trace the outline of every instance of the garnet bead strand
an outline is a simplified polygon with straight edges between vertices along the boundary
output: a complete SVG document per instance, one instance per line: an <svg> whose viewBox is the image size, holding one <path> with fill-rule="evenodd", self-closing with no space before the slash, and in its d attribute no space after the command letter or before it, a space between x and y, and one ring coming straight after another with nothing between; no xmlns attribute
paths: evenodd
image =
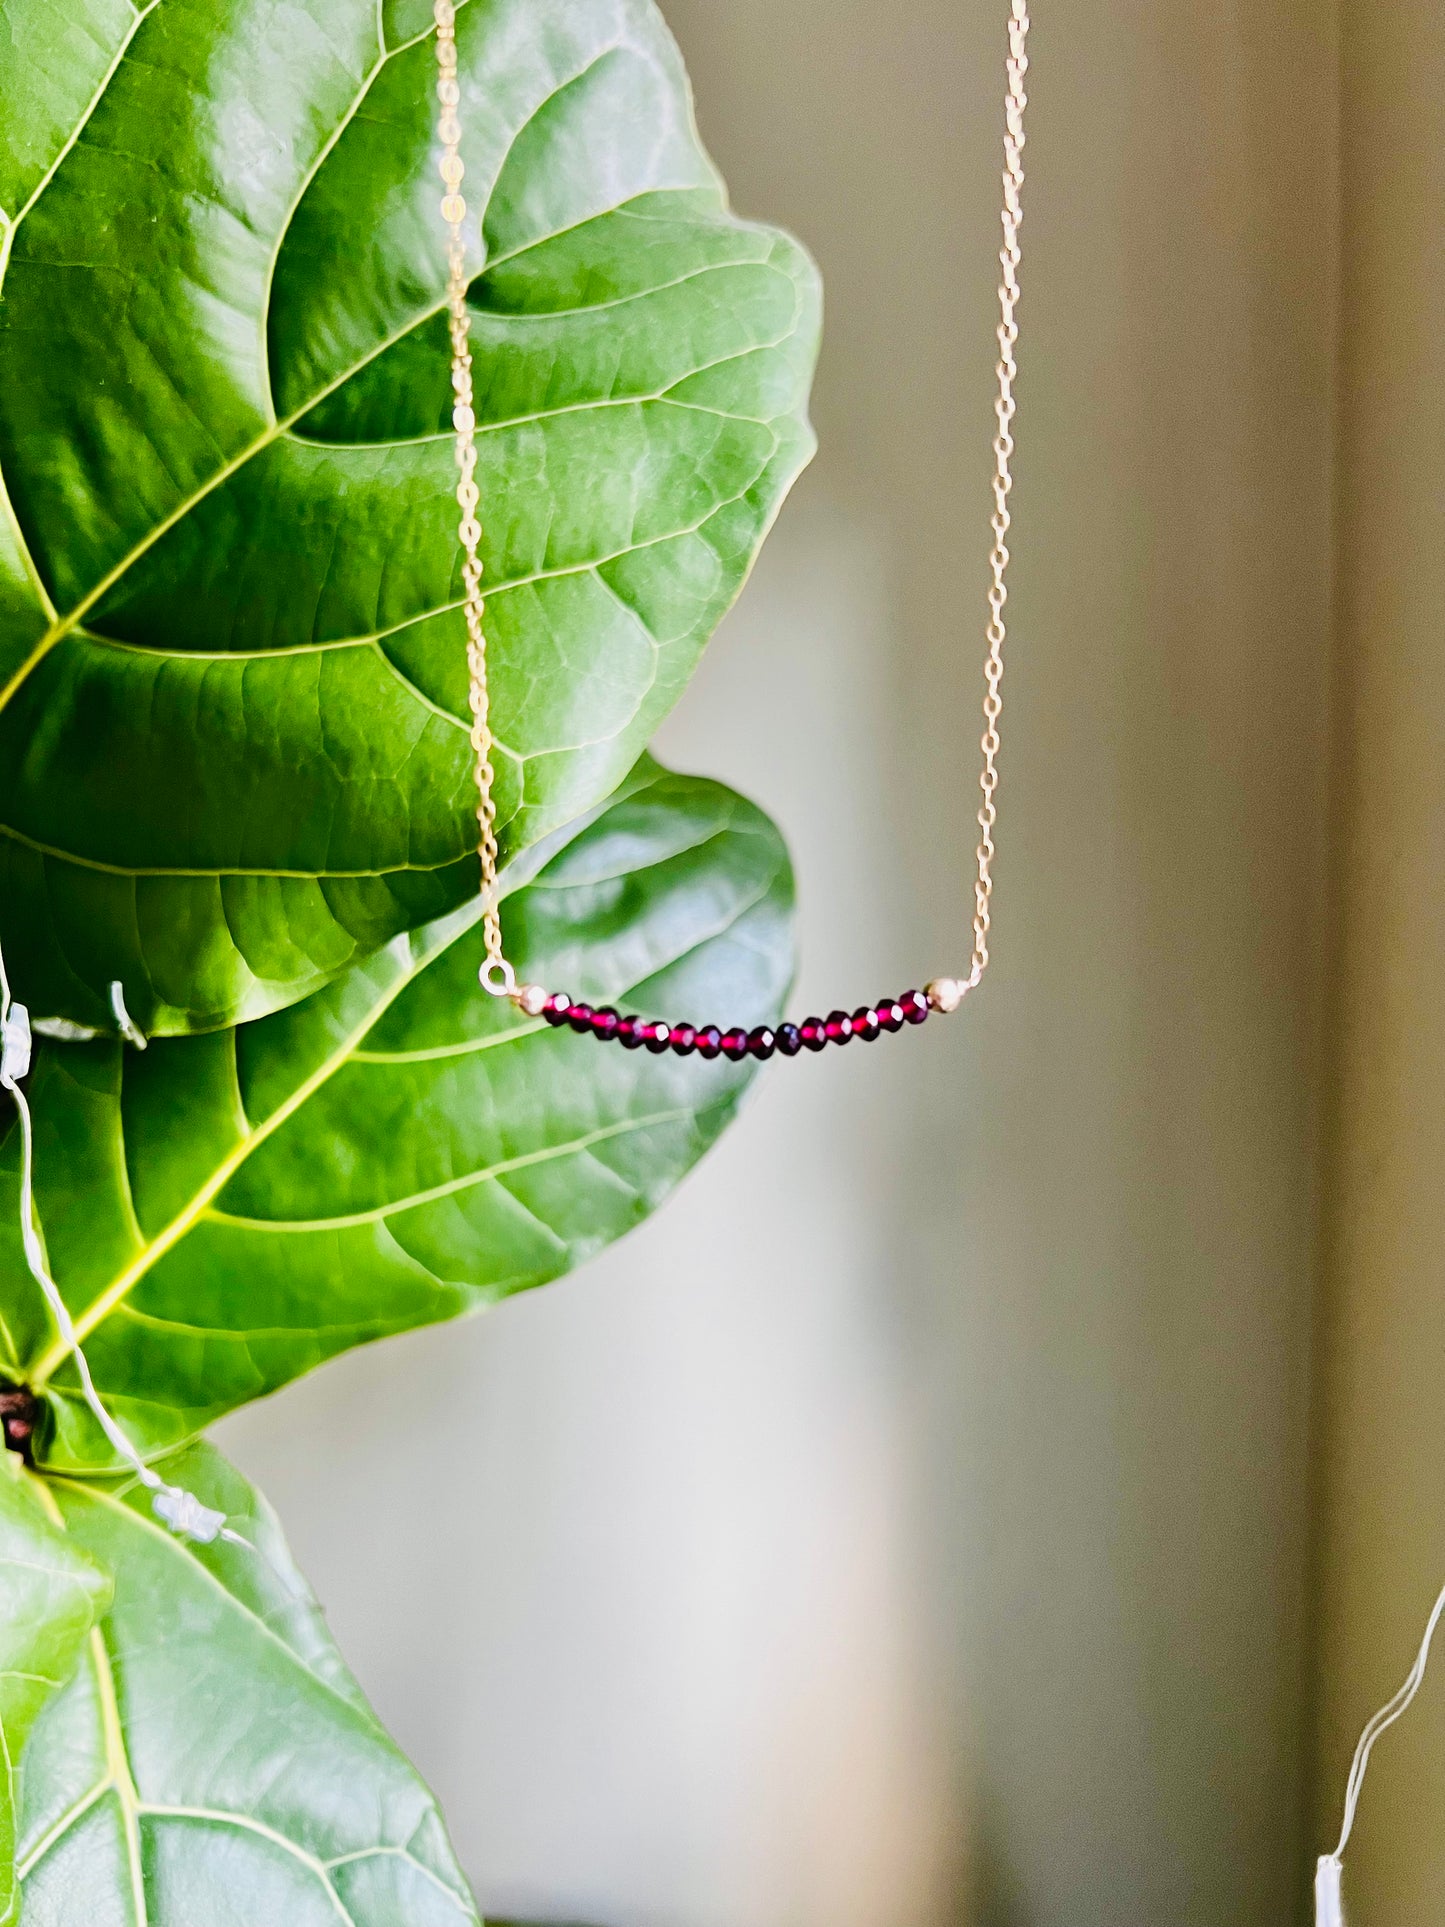
<svg viewBox="0 0 1445 1927"><path fill-rule="evenodd" d="M764 1062L776 1054L792 1059L805 1049L816 1052L830 1044L844 1045L855 1037L870 1043L882 1034L925 1022L931 1012L956 1009L967 987L953 978L932 981L925 991L911 990L848 1013L836 1009L825 1019L811 1015L800 1024L784 1023L774 1029L763 1024L749 1031L738 1025L725 1031L715 1025L676 1024L619 1013L610 1006L593 1007L562 992L550 993L533 984L518 986L514 1001L526 1014L543 1017L552 1027L566 1026L604 1041L615 1041L628 1049L646 1048L653 1055L671 1051L682 1058L695 1054L707 1062L722 1056L736 1063L750 1057Z"/></svg>

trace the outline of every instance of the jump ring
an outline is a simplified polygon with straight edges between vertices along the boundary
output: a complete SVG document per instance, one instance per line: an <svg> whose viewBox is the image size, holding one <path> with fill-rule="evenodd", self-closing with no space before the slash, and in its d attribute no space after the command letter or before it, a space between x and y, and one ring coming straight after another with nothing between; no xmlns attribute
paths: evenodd
<svg viewBox="0 0 1445 1927"><path fill-rule="evenodd" d="M483 988L490 994L496 997L510 996L516 988L515 972L510 962L503 958L490 958L479 969L479 980Z"/></svg>

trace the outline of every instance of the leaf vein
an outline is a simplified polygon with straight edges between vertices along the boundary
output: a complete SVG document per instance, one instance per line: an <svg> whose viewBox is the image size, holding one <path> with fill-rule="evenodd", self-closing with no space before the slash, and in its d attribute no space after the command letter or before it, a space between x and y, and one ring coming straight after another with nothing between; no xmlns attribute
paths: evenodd
<svg viewBox="0 0 1445 1927"><path fill-rule="evenodd" d="M424 1190L361 1212L307 1220L254 1219L206 1207L205 1219L234 1228L286 1235L319 1230L333 1230L382 1222L401 1213L456 1196L509 1173L587 1152L596 1144L659 1125L692 1118L696 1107L686 1105L636 1117L628 1117L568 1140L496 1162Z"/></svg>

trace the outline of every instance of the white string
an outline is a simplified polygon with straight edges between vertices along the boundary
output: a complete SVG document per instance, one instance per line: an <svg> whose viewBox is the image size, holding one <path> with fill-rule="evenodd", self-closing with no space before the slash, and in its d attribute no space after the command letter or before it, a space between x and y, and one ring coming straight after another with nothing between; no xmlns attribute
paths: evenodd
<svg viewBox="0 0 1445 1927"><path fill-rule="evenodd" d="M1367 1766L1375 1742L1408 1709L1423 1683L1434 1634L1445 1610L1445 1589L1441 1590L1430 1615L1413 1666L1398 1691L1368 1722L1357 1744L1347 1783L1341 1831L1335 1850L1317 1861L1315 1889L1316 1927L1343 1927L1342 1859L1351 1835Z"/></svg>
<svg viewBox="0 0 1445 1927"><path fill-rule="evenodd" d="M1314 1893L1316 1927L1344 1927L1342 1892L1342 1863L1336 1854L1320 1856L1317 1862Z"/></svg>
<svg viewBox="0 0 1445 1927"><path fill-rule="evenodd" d="M226 1514L207 1506L190 1490L168 1484L150 1467L99 1397L68 1307L46 1264L34 1202L34 1132L32 1116L22 1081L31 1069L32 1037L28 1009L13 998L0 948L0 1086L11 1094L17 1107L21 1132L21 1182L20 1215L22 1240L29 1269L42 1290L61 1337L73 1356L86 1403L114 1451L131 1466L140 1482L152 1493L152 1510L173 1533L197 1543L212 1543L218 1538L253 1550L249 1541L228 1526ZM124 1007L120 984L112 986L112 1006L127 1032L135 1028Z"/></svg>
<svg viewBox="0 0 1445 1927"><path fill-rule="evenodd" d="M119 1032L123 1039L139 1050L145 1051L148 1041L130 1016L126 1007L122 982L116 980L110 984L110 1002Z"/></svg>

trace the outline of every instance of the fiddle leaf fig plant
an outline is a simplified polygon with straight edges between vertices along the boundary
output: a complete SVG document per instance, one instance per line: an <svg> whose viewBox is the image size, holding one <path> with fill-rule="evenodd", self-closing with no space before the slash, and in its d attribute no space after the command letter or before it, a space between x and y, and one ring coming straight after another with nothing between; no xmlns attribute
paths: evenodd
<svg viewBox="0 0 1445 1927"><path fill-rule="evenodd" d="M28 1087L36 1128L36 1196L52 1272L66 1297L98 1387L139 1446L173 1446L225 1412L359 1342L456 1315L559 1275L638 1223L689 1169L731 1117L746 1078L739 1066L598 1047L490 998L477 984L476 899L449 917L400 939L292 1009L218 1035L155 1041L143 1054L114 1041L42 1044ZM777 834L759 812L717 784L668 775L652 765L505 903L507 937L518 967L590 998L654 1012L726 1008L752 1023L775 1017L790 978L791 875ZM78 1394L74 1363L25 1267L19 1232L20 1147L16 1133L0 1152L0 1344L0 1374L49 1394L50 1432L38 1449L47 1465L118 1469Z"/></svg>
<svg viewBox="0 0 1445 1927"><path fill-rule="evenodd" d="M113 1602L84 1641L70 1677L36 1720L23 1760L16 1864L23 1883L23 1921L152 1924L267 1922L293 1927L466 1927L478 1918L432 1796L379 1726L334 1645L267 1506L213 1448L200 1444L164 1464L164 1471L242 1525L249 1545L184 1546L153 1519L141 1491L93 1483L47 1480L43 1494L57 1521L55 1537L73 1562L113 1576Z"/></svg>
<svg viewBox="0 0 1445 1927"><path fill-rule="evenodd" d="M0 1681L0 1927L8 1927L19 1918L20 1893L17 1848L21 1753L47 1704L72 1675L98 1617L109 1604L113 1584L106 1568L67 1535L50 1491L24 1473L19 1459L8 1453L0 1457Z"/></svg>
<svg viewBox="0 0 1445 1927"><path fill-rule="evenodd" d="M14 983L37 1013L113 1030L110 984L147 1034L212 1030L292 1004L392 937L451 910L476 888L456 518L429 7L358 0L156 0L136 12L123 0L4 0L0 84L0 200L6 220L0 306L0 879ZM817 330L817 281L795 243L735 218L696 137L680 59L649 0L463 0L457 27L475 274L470 291L500 824L506 857L596 805L622 779L679 693L811 444L804 411Z"/></svg>
<svg viewBox="0 0 1445 1927"><path fill-rule="evenodd" d="M209 1422L357 1345L482 1308L574 1268L658 1207L734 1116L751 1066L597 1045L484 993L451 416L429 0L0 0L0 950L13 996L0 1071L0 1854L0 1927L447 1926L479 1920L433 1799L378 1724L336 1651L265 1503L200 1436ZM817 275L795 242L735 217L698 140L681 60L651 0L455 0L472 270L469 292L507 954L522 976L647 1014L773 1021L792 977L792 873L774 826L725 786L664 770L646 751L813 446L805 409L819 326Z"/></svg>

